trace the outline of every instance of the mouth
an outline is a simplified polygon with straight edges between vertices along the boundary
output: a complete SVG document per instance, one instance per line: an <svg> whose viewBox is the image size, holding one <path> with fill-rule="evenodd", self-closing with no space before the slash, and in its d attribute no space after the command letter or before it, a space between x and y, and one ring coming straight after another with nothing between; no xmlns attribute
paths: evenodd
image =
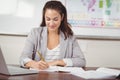
<svg viewBox="0 0 120 80"><path fill-rule="evenodd" d="M55 29L55 26L49 26L50 29Z"/></svg>

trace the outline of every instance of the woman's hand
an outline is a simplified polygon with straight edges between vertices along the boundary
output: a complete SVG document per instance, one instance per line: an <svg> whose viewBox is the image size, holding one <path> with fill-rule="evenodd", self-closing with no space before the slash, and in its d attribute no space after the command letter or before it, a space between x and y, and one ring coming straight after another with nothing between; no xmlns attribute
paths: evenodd
<svg viewBox="0 0 120 80"><path fill-rule="evenodd" d="M63 60L57 60L55 61L47 62L49 66L65 66L66 65Z"/></svg>
<svg viewBox="0 0 120 80"><path fill-rule="evenodd" d="M43 70L48 68L49 66L49 64L44 61L37 61L39 62L35 61L31 61L25 64L25 66L29 68L35 68L33 69Z"/></svg>

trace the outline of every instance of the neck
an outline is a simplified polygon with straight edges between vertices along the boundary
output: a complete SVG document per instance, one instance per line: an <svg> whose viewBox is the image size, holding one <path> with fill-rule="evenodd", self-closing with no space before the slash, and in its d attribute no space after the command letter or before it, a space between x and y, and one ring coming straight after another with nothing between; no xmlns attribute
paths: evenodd
<svg viewBox="0 0 120 80"><path fill-rule="evenodd" d="M48 31L48 35L58 35L58 31Z"/></svg>

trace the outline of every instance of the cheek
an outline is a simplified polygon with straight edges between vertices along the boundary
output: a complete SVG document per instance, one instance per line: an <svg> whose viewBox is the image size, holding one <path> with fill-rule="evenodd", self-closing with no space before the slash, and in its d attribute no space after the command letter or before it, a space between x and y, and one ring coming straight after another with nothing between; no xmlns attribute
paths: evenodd
<svg viewBox="0 0 120 80"><path fill-rule="evenodd" d="M45 22L47 27L48 26L50 25L50 21L47 21Z"/></svg>
<svg viewBox="0 0 120 80"><path fill-rule="evenodd" d="M61 26L60 25L60 22L56 22L53 24L57 27Z"/></svg>
<svg viewBox="0 0 120 80"><path fill-rule="evenodd" d="M58 22L54 22L55 25L59 25L60 24L59 20Z"/></svg>
<svg viewBox="0 0 120 80"><path fill-rule="evenodd" d="M48 25L48 21L45 21L45 24Z"/></svg>

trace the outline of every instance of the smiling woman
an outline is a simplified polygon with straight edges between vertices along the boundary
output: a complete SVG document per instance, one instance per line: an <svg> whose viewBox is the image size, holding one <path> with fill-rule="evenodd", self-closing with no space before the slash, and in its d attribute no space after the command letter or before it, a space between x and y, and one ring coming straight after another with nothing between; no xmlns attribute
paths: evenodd
<svg viewBox="0 0 120 80"><path fill-rule="evenodd" d="M69 66L84 67L86 64L86 62L83 54L73 33L72 29L70 28L70 24L68 24L67 17L67 12L65 6L59 1L48 1L43 8L42 22L40 26L40 27L32 29L31 33L28 36L25 46L23 50L23 52L21 56L20 61L21 66L30 68L41 69L45 69L49 67L50 66ZM35 53L38 51L39 51L44 58L44 62L43 59L42 61L38 54Z"/></svg>

